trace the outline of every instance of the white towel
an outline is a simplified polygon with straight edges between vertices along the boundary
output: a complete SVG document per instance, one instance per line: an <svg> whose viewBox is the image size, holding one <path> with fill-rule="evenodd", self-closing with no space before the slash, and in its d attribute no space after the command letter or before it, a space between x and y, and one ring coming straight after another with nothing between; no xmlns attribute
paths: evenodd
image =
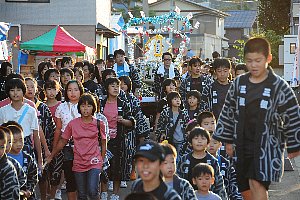
<svg viewBox="0 0 300 200"><path fill-rule="evenodd" d="M171 63L169 70L169 78L173 78L175 77L175 73L174 71L175 67L174 63ZM157 72L157 74L160 74L163 78L165 70L163 62L161 65L159 65Z"/></svg>
<svg viewBox="0 0 300 200"><path fill-rule="evenodd" d="M130 72L129 66L127 62L125 60L124 65L124 71L128 73ZM117 74L117 63L115 63L113 69Z"/></svg>

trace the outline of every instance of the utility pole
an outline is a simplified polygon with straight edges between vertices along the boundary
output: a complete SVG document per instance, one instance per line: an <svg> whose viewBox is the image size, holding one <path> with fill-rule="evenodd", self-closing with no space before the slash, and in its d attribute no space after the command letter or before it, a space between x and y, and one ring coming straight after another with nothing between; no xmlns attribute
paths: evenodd
<svg viewBox="0 0 300 200"><path fill-rule="evenodd" d="M143 0L143 11L146 17L149 17L149 9L148 0ZM144 40L148 41L148 39L149 39L147 35L144 35L144 38L142 42L143 46L143 51L145 48L145 44ZM148 22L144 25L146 26L146 30L149 30L149 22Z"/></svg>
<svg viewBox="0 0 300 200"><path fill-rule="evenodd" d="M175 8L175 0L170 0L170 12L173 12ZM173 34L170 30L169 34L169 38L172 45ZM171 23L170 22L170 27L172 27Z"/></svg>

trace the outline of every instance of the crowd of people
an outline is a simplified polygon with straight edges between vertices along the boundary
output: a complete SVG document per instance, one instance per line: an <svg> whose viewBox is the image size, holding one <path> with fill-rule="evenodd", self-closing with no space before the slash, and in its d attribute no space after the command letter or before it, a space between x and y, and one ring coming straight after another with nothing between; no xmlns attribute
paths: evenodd
<svg viewBox="0 0 300 200"><path fill-rule="evenodd" d="M215 200L222 199L268 200L268 190L272 181L280 181L283 165L283 153L286 145L289 158L300 155L300 109L295 94L285 81L275 74L269 64L272 59L269 42L262 38L252 38L244 45L245 64L236 64L214 52L212 63L207 63L196 57L192 57L180 66L174 66L172 54L168 52L163 53L161 62L155 70L152 90L158 98L157 106L152 108L157 113L150 122L145 115L139 98L134 95L144 85L138 68L126 61L124 50L120 49L107 56L107 60L98 60L93 64L87 61L72 63L71 58L65 57L56 61L55 66L50 62L41 62L38 66L38 74L36 78L13 73L12 66L8 61L1 64L0 93L0 199L37 199L37 191L41 200L61 199L61 189L65 186L68 199L92 200L120 199L120 187L127 187L126 181L134 181L126 200L144 199L173 200L182 199L187 200L200 199Z"/></svg>

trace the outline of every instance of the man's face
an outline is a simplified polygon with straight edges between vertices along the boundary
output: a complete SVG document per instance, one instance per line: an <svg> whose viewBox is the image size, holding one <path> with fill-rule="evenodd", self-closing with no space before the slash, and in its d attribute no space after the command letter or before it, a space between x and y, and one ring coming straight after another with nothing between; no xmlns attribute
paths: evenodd
<svg viewBox="0 0 300 200"><path fill-rule="evenodd" d="M169 55L164 55L163 61L164 65L165 68L169 68L172 62L172 57Z"/></svg>

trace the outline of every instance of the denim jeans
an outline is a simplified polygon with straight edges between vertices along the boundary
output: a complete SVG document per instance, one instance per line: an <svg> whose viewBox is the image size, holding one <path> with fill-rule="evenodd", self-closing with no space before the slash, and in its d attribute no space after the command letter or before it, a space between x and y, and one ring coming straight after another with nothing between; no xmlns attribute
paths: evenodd
<svg viewBox="0 0 300 200"><path fill-rule="evenodd" d="M88 198L88 196L90 200L97 200L99 192L98 194L100 176L101 170L99 169L90 169L89 171L83 172L74 172L75 176L78 194L78 200L87 200Z"/></svg>

